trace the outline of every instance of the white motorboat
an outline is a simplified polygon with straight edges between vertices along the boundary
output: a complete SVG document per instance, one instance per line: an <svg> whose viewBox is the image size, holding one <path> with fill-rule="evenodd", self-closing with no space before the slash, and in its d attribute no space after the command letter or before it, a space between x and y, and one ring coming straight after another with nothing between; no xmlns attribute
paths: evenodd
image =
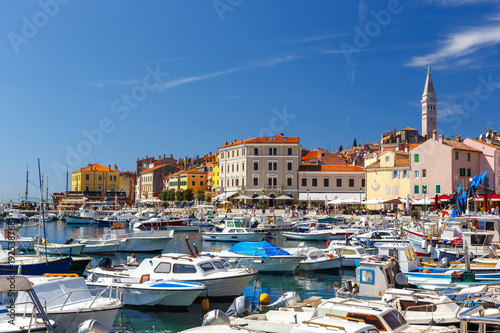
<svg viewBox="0 0 500 333"><path fill-rule="evenodd" d="M390 230L377 230L375 231L371 231L367 233L359 234L351 237L357 240L363 244L377 247L382 244L391 243L397 242L401 237L394 231Z"/></svg>
<svg viewBox="0 0 500 333"><path fill-rule="evenodd" d="M342 257L342 263L343 267L356 267L356 261L359 261L363 258L371 256L366 252L364 246L352 244L348 241L331 241L327 249L326 249L328 253L333 255Z"/></svg>
<svg viewBox="0 0 500 333"><path fill-rule="evenodd" d="M11 209L6 218L6 221L9 222L15 222L19 223L28 220L26 214L20 212L20 210L16 209Z"/></svg>
<svg viewBox="0 0 500 333"><path fill-rule="evenodd" d="M38 332L54 332L53 328L58 325L52 320L49 320L43 308L37 295L29 281L25 276L14 275L0 277L0 332L11 333ZM26 313L22 316L15 316L15 312L14 297L19 293L27 293L32 310ZM13 310L14 314L10 311Z"/></svg>
<svg viewBox="0 0 500 333"><path fill-rule="evenodd" d="M117 251L121 244L119 240L113 240L91 239L78 239L79 244L85 245L81 253L85 254L102 253L114 253Z"/></svg>
<svg viewBox="0 0 500 333"><path fill-rule="evenodd" d="M282 216L279 215L259 214L251 219L251 225L258 223L257 229L268 231L291 230L295 222L289 221L285 221Z"/></svg>
<svg viewBox="0 0 500 333"><path fill-rule="evenodd" d="M326 252L325 250L307 246L306 247L305 243L301 243L295 248L286 248L285 250L291 254L305 257L299 264L295 270L318 271L336 272L341 268L342 264L342 258L339 256L335 256Z"/></svg>
<svg viewBox="0 0 500 333"><path fill-rule="evenodd" d="M290 232L284 231L280 234L287 239L295 240L310 241L325 241L329 239L331 234L331 229L316 229L314 226L307 231L303 232L299 232L291 231Z"/></svg>
<svg viewBox="0 0 500 333"><path fill-rule="evenodd" d="M83 249L85 245L77 243L72 243L72 238L63 244L55 243L50 243L45 241L40 244L34 244L34 250L42 254L60 255L64 255L66 256L71 254L77 256L81 254Z"/></svg>
<svg viewBox="0 0 500 333"><path fill-rule="evenodd" d="M140 277L116 276L108 277L98 277L94 273L87 279L87 284L91 287L105 287L109 286L119 289L121 294L124 305L143 306L153 306L186 307L191 305L194 301L206 288L203 284L194 282L180 281L171 281L155 280L149 281L149 275L145 275Z"/></svg>
<svg viewBox="0 0 500 333"><path fill-rule="evenodd" d="M243 291L249 282L258 271L249 268L233 269L229 268L226 262L216 257L204 255L169 253L165 253L155 257L145 259L138 265L120 265L112 267L109 265L103 265L107 267L97 267L92 270L94 279L107 276L118 277L127 277L134 278L138 281L143 280L147 278L151 281L158 282L161 280L164 282L173 281L184 281L195 282L204 284L207 288L200 296L217 297L232 297L241 295Z"/></svg>
<svg viewBox="0 0 500 333"><path fill-rule="evenodd" d="M215 255L222 257L230 263L237 267L248 266L256 269L261 273L278 273L291 272L296 269L300 262L305 258L304 256L292 255L284 250L266 241L259 242L241 242L234 245L229 251L213 252L209 253Z"/></svg>
<svg viewBox="0 0 500 333"><path fill-rule="evenodd" d="M119 294L116 290L111 296L105 297L99 295L107 286L96 292L97 296L92 296L91 292L82 277L69 277L64 276L42 277L36 277L30 276L29 279L37 295L49 318L57 323L57 327L54 329L54 333L73 332L78 332L78 328L79 324L86 320L92 319L97 320L110 332L116 315L119 309L123 306L122 302L118 299ZM31 312L33 307L29 302L29 296L25 293L19 293L16 299L16 314L19 315Z"/></svg>
<svg viewBox="0 0 500 333"><path fill-rule="evenodd" d="M142 229L157 228L161 228L171 226L181 226L187 222L187 218L177 217L167 213L163 213L157 214L155 213L151 218L134 223L132 227Z"/></svg>
<svg viewBox="0 0 500 333"><path fill-rule="evenodd" d="M220 232L216 232L208 231L202 233L203 240L210 241L220 241L235 242L246 241L251 242L253 241L258 242L263 240L266 234L262 232L256 232L249 228L244 227L241 221L237 220L226 220L224 229Z"/></svg>
<svg viewBox="0 0 500 333"><path fill-rule="evenodd" d="M123 229L111 228L107 230L102 239L106 241L120 241L120 245L117 251L122 252L147 252L162 251L165 247L174 237L174 230L136 230L132 233L128 233Z"/></svg>
<svg viewBox="0 0 500 333"><path fill-rule="evenodd" d="M64 214L63 217L67 224L92 224L95 218L95 214L94 210L82 206L77 214L73 215Z"/></svg>
<svg viewBox="0 0 500 333"><path fill-rule="evenodd" d="M7 249L16 246L21 250L34 250L34 245L36 242L36 237L28 237L19 235L18 230L4 229L0 229L0 245L3 249Z"/></svg>

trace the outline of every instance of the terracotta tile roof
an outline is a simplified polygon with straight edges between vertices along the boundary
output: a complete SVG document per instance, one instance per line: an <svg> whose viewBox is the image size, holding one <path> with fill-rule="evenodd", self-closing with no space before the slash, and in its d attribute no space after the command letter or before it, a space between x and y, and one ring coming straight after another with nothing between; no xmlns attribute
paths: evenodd
<svg viewBox="0 0 500 333"><path fill-rule="evenodd" d="M378 162L375 162L365 167L365 169L378 168L380 167L380 161L376 161Z"/></svg>
<svg viewBox="0 0 500 333"><path fill-rule="evenodd" d="M200 171L196 169L191 169L193 170L185 171L186 174L206 174L206 172Z"/></svg>
<svg viewBox="0 0 500 333"><path fill-rule="evenodd" d="M443 140L443 143L453 148L454 149L469 151L476 152L481 152L480 150L476 149L465 144L461 142L450 140Z"/></svg>
<svg viewBox="0 0 500 333"><path fill-rule="evenodd" d="M500 147L480 140L469 138L466 139L471 140L484 145L490 147L498 149L500 149Z"/></svg>
<svg viewBox="0 0 500 333"><path fill-rule="evenodd" d="M143 173L144 173L156 170L163 167L167 166L171 166L171 164L160 164L162 165L158 165L148 169L146 169L140 172Z"/></svg>
<svg viewBox="0 0 500 333"><path fill-rule="evenodd" d="M418 130L408 127L402 129L400 130L412 131L416 131Z"/></svg>
<svg viewBox="0 0 500 333"><path fill-rule="evenodd" d="M308 151L306 155L302 156L302 160L314 159L315 157L317 160L318 156L318 151L316 150L312 150L314 151Z"/></svg>
<svg viewBox="0 0 500 333"><path fill-rule="evenodd" d="M334 165L302 165L299 167L299 171L364 171L363 167L356 166Z"/></svg>
<svg viewBox="0 0 500 333"><path fill-rule="evenodd" d="M85 171L90 171L109 172L119 172L118 170L109 168L99 164L95 163L96 164L90 164L87 166L83 168L77 170L72 172Z"/></svg>
<svg viewBox="0 0 500 333"><path fill-rule="evenodd" d="M280 135L275 135L277 136L265 137L258 137L244 140L234 141L220 147L218 148L224 148L233 146L245 143L299 143L299 137L288 137Z"/></svg>
<svg viewBox="0 0 500 333"><path fill-rule="evenodd" d="M411 150L419 146L421 143L413 143L409 144L409 150Z"/></svg>

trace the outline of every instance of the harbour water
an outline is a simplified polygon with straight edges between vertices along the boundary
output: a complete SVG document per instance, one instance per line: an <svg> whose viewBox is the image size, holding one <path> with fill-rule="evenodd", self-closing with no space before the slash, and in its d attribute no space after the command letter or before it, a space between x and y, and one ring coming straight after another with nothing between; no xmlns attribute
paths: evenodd
<svg viewBox="0 0 500 333"><path fill-rule="evenodd" d="M311 296L334 297L334 282L341 282L347 278L353 278L355 271L346 269L336 273L330 274L324 273L304 272L279 275L266 275L262 274L254 278L245 289L244 294L251 299L253 306L257 305L259 295L264 292L270 294L271 300L275 300L284 293L288 291L297 291L302 300ZM179 311L174 311L163 308L151 308L143 307L139 308L127 307L120 310L117 315L113 327L113 332L177 332L192 327L201 325L202 319L202 309L201 302L197 301L185 310ZM63 243L70 238L74 239L102 235L107 228L90 225L68 225L62 221L47 222L45 228L49 242ZM203 242L200 234L195 232L175 233L175 239L170 242L163 251L168 252L189 253L184 239L188 236L191 244L194 243L205 251L215 251L229 248L235 243L211 242ZM297 241L284 240L279 234L268 239L271 243L284 247L295 247L301 242ZM118 252L114 255L105 255L111 258L114 264L125 263L127 258L132 253ZM230 306L230 301L223 303L210 300L210 307L214 309L221 309L225 311ZM37 234L36 228L26 228L19 231L22 236L32 236ZM136 253L138 261L155 255L158 253ZM323 247L327 245L323 242L308 242L309 246ZM95 266L102 255L95 255L90 265ZM1 227L6 228L5 224Z"/></svg>

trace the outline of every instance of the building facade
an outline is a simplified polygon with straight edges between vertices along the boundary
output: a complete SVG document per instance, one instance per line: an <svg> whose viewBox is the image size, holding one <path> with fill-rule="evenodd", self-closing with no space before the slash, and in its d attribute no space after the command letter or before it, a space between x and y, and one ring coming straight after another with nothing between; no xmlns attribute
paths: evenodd
<svg viewBox="0 0 500 333"><path fill-rule="evenodd" d="M297 174L301 161L301 149L299 137L288 137L282 134L269 137L260 137L228 143L219 148L219 184L217 190L220 195L217 199L222 200L238 193L252 197L256 197L264 194L272 198L282 195L288 195L294 199L298 199L298 185Z"/></svg>
<svg viewBox="0 0 500 333"><path fill-rule="evenodd" d="M119 183L120 185L120 171L111 168L111 165L107 167L96 163L74 171L72 173L72 178L71 187L72 191L77 192L119 192L120 190Z"/></svg>
<svg viewBox="0 0 500 333"><path fill-rule="evenodd" d="M492 144L478 140L467 138L462 142L473 148L477 149L481 151L480 164L480 169L482 173L487 169L487 173L483 183L485 187L484 189L479 189L483 194L484 192L480 190L488 190L489 194L493 192L498 194L500 191L500 146L496 146Z"/></svg>

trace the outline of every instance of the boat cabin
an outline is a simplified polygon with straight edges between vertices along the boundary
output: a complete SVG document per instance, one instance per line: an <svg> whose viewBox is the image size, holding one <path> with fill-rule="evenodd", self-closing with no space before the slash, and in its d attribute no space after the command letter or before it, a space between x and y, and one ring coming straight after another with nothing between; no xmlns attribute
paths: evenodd
<svg viewBox="0 0 500 333"><path fill-rule="evenodd" d="M411 245L403 244L385 244L379 246L379 255L383 255L394 258L398 261L400 268L402 272L410 272L418 269L418 260L414 250Z"/></svg>

